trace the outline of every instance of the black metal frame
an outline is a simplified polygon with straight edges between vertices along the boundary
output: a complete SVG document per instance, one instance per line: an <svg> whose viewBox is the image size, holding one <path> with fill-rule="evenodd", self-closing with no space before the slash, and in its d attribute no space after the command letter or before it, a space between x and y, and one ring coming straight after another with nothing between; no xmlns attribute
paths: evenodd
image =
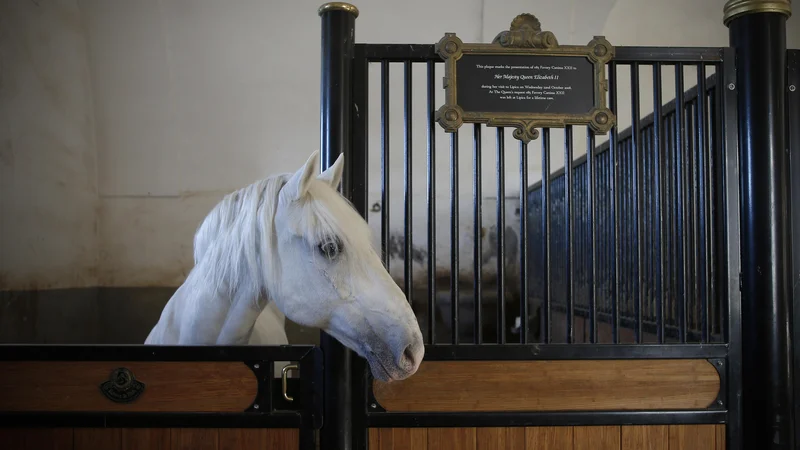
<svg viewBox="0 0 800 450"><path fill-rule="evenodd" d="M315 346L187 346L83 345L0 345L0 361L28 362L33 361L117 361L180 362L219 361L242 362L254 372L258 381L258 394L252 405L240 413L216 413L112 412L0 412L0 427L130 427L167 428L176 427L255 428L299 428L303 444L313 443L314 431L322 427L323 374L322 351ZM291 404L282 399L280 380L273 377L274 361L297 361L300 377L288 380L296 399Z"/></svg>
<svg viewBox="0 0 800 450"><path fill-rule="evenodd" d="M792 280L798 280L797 275L800 271L800 207L795 206L794 200L800 206L800 49L787 51L787 89L786 93L787 117L787 141L789 150L790 162L791 201L789 202L791 222L792 262ZM792 319L793 374L795 378L800 372L800 329L800 283L794 282L792 296L793 302L790 303ZM800 384L795 379L794 388L794 399L795 441L799 440L800 424Z"/></svg>
<svg viewBox="0 0 800 450"><path fill-rule="evenodd" d="M637 359L668 358L703 358L713 363L720 373L721 391L719 401L707 409L686 411L606 411L541 413L537 412L441 413L386 413L375 399L372 390L372 377L366 372L354 374L353 448L367 448L367 427L523 426L552 425L727 423L729 448L739 448L741 380L739 359L741 339L738 334L739 308L739 254L726 248L738 248L738 157L736 91L720 90L711 107L720 129L715 144L715 164L721 164L719 179L710 180L726 199L715 206L724 212L716 215L724 232L714 236L724 242L716 270L722 280L719 284L720 295L727 299L724 310L723 343L681 344L609 344L533 344L523 336L520 344L507 343L502 332L500 344L460 344L455 334L452 344L426 344L426 360ZM382 160L388 157L388 63L404 63L406 87L410 82L410 64L425 63L428 69L428 107L431 112L428 128L428 238L429 252L435 251L435 217L431 213L435 210L433 193L435 149L433 118L433 77L435 65L441 62L432 45L355 44L353 62L357 74L351 83L360 126L354 127L353 151L360 155L367 155L366 122L369 115L367 97L368 85L367 68L370 63L380 63L383 70L380 80L382 91L381 117L383 134ZM725 86L737 78L732 49L721 48L692 48L670 49L646 47L617 47L617 56L611 64L691 64L716 64L718 69L713 79L722 78ZM457 183L458 172L452 169L458 158L458 138L455 132L451 138L451 198L455 213L458 202L458 192L452 189ZM381 226L382 244L386 245L388 234L388 209L384 207ZM384 205L388 204L388 174L385 169L382 174ZM505 318L501 285L498 322ZM479 152L480 125L476 125L474 151ZM433 314L429 314L429 338L433 337L435 325ZM543 146L549 147L549 130L544 129L541 137ZM505 151L501 144L504 130L498 129L498 155ZM502 273L503 245L500 238L498 270ZM527 147L520 144L521 164L526 164ZM458 255L455 251L451 263L453 271L459 267ZM453 329L457 328L458 319L457 308L453 308ZM502 164L498 167L499 187L503 185ZM620 133L612 131L612 142L620 143ZM498 202L498 219L504 216L502 202ZM457 296L459 286L454 282L449 288ZM458 217L454 214L450 224L456 228ZM521 258L527 258L524 239ZM433 295L433 283L429 281L429 296ZM520 313L524 314L526 302L521 302ZM715 81L703 79L702 83L714 85ZM453 233L453 245L457 245L457 233ZM429 277L433 276L433 269L429 267Z"/></svg>

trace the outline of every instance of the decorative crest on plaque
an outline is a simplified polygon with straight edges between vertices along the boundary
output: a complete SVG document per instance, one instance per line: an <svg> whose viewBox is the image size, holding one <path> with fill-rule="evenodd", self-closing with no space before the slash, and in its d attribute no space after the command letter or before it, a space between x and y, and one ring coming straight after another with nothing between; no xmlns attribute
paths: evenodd
<svg viewBox="0 0 800 450"><path fill-rule="evenodd" d="M542 31L541 24L539 20L532 14L524 13L517 16L512 22L509 30L499 33L494 39L492 43L500 45L504 47L527 48L553 48L558 47L558 42L554 34L549 31Z"/></svg>
<svg viewBox="0 0 800 450"><path fill-rule="evenodd" d="M448 132L455 132L464 123L483 123L489 126L514 128L514 137L525 142L537 139L540 127L562 127L572 124L587 125L597 134L607 133L616 123L615 115L606 106L607 81L605 75L605 64L614 57L614 48L603 36L597 36L585 46L560 45L552 32L543 30L540 22L534 15L525 13L517 16L511 23L509 30L499 33L490 44L466 44L453 33L447 33L436 45L436 51L445 62L445 103L436 113L436 121Z"/></svg>

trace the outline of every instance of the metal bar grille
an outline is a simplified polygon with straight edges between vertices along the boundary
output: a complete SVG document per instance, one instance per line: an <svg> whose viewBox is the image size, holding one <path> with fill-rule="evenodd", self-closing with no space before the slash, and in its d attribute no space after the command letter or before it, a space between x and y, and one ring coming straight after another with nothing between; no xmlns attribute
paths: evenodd
<svg viewBox="0 0 800 450"><path fill-rule="evenodd" d="M520 145L516 164L506 158L510 136L501 127L488 134L485 126L468 124L472 132L447 135L433 120L438 105L436 79L443 65L431 46L361 45L365 60L380 67L381 242L386 266L391 268L388 246L397 241L404 242L394 275L426 328L427 345L507 344L511 342L553 344L661 344L725 342L726 297L720 289L726 269L723 204L722 97L717 92L717 76L722 66L722 49L662 49L627 47L608 65L609 107L630 107L628 123L614 127L608 135L595 136L583 127L566 126L562 141L554 142L558 130L542 129L537 143ZM403 236L391 236L389 183L392 148L390 141L389 69L396 63L403 66ZM412 68L423 65L426 91L426 210L413 209L413 167ZM426 271L414 275L412 235L427 233ZM471 199L464 201L460 172L465 149L470 154L463 163L471 163ZM436 158L437 139L449 139L448 169ZM494 155L495 180L490 181L483 166ZM437 217L437 201L448 201L449 217ZM425 227L416 231L412 217L426 214ZM695 70L696 78L687 91L686 71ZM519 195L509 194L510 183L519 183ZM436 181L448 170L448 188ZM643 99L652 100L651 110L643 111ZM580 142L590 151L575 155ZM489 210L483 205L487 198L497 203ZM414 294L416 285L424 286L423 294ZM437 260L437 255L449 259L449 265ZM569 163L555 165L560 156ZM644 94L644 82L652 84Z"/></svg>

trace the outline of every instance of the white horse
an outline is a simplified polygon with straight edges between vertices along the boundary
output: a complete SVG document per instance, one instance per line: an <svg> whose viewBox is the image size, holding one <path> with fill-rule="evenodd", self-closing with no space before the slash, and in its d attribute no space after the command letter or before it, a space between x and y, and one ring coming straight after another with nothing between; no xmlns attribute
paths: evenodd
<svg viewBox="0 0 800 450"><path fill-rule="evenodd" d="M367 223L337 190L342 177L343 155L325 172L315 176L319 166L319 153L315 152L295 174L280 174L263 179L224 197L205 218L195 235L195 266L167 304L145 343L151 345L280 345L288 343L283 328L284 316L303 326L320 328L368 361L374 378L384 381L401 380L415 374L424 355L423 339L417 320L405 296L386 271L373 245Z"/></svg>

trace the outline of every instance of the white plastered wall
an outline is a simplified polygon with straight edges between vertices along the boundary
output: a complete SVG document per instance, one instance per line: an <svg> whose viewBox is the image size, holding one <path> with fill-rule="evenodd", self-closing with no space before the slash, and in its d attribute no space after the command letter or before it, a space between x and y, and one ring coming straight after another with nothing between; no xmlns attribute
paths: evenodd
<svg viewBox="0 0 800 450"><path fill-rule="evenodd" d="M199 221L222 195L268 174L295 170L319 144L319 1L299 0L288 2L187 0L102 0L20 1L0 5L0 118L0 227L0 266L4 288L24 289L29 285L63 287L97 284L108 286L177 286L191 267L191 238ZM565 44L585 44L596 34L605 35L613 45L726 46L727 30L721 23L722 1L658 0L456 0L396 2L373 0L356 3L362 13L355 23L357 42L430 44L447 32L455 32L465 40L488 42L520 12L532 12ZM412 112L414 247L426 247L425 67L415 67ZM391 110L391 230L402 233L403 195L403 66L392 67ZM462 267L471 266L472 226L472 127L467 125L460 134L460 243ZM449 138L436 127L438 259L440 266L449 267ZM370 205L380 201L379 67L370 70ZM519 191L519 149L507 131L505 163L508 225L515 226L513 210ZM494 130L483 129L483 197L496 197ZM538 141L529 150L528 183L535 183L542 176ZM622 129L631 122L627 83L620 81L619 113ZM552 170L563 166L563 131L552 131ZM652 111L648 75L643 70L641 115ZM786 39L790 47L800 48L798 20L791 18ZM575 157L585 152L583 128L575 127ZM484 226L494 223L494 198L485 200ZM378 212L368 215L378 238ZM391 272L402 275L401 261L394 261ZM439 89L435 104L441 105L444 94ZM675 93L665 87L665 103ZM673 80L665 72L664 87Z"/></svg>

